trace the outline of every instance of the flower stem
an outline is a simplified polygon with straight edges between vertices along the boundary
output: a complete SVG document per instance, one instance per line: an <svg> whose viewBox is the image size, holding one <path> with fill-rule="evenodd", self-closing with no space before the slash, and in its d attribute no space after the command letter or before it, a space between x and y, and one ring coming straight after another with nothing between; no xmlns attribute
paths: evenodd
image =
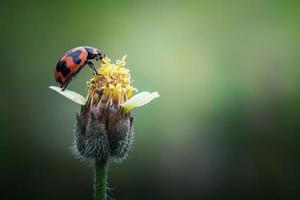
<svg viewBox="0 0 300 200"><path fill-rule="evenodd" d="M106 195L107 189L107 164L108 166L107 161L99 160L95 160L94 177L94 199L97 200L106 200L107 194Z"/></svg>

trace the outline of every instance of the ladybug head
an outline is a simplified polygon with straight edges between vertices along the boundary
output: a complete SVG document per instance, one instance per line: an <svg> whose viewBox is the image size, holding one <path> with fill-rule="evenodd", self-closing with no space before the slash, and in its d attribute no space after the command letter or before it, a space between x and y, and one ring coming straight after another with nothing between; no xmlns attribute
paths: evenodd
<svg viewBox="0 0 300 200"><path fill-rule="evenodd" d="M84 46L84 47L86 50L88 54L88 59L96 59L97 61L101 61L105 56L106 58L105 54L96 48L88 46Z"/></svg>
<svg viewBox="0 0 300 200"><path fill-rule="evenodd" d="M102 52L101 53L98 49L96 56L95 54L95 59L98 61L103 61L101 60L107 56Z"/></svg>

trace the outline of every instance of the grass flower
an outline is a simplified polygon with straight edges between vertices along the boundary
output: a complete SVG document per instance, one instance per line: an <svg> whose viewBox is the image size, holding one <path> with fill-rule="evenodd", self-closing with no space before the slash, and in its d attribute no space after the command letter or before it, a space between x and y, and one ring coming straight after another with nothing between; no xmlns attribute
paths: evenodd
<svg viewBox="0 0 300 200"><path fill-rule="evenodd" d="M131 147L133 136L133 116L131 112L135 107L143 106L159 96L157 92L150 93L145 91L134 95L132 94L137 91L131 84L129 69L125 68L126 63L125 61L126 55L120 60L113 64L109 58L103 58L101 66L97 70L98 74L93 75L91 79L87 82L87 98L75 92L68 90L62 91L60 87L51 86L49 87L67 98L81 105L81 113L76 115L76 120L74 133L75 135L74 150L76 155L86 160L92 160L95 164L95 179L94 183L95 191L95 199L106 199L106 194L107 166L109 162L121 161L126 158Z"/></svg>
<svg viewBox="0 0 300 200"><path fill-rule="evenodd" d="M61 88L54 86L50 86L49 88L54 90L69 99L81 105L86 105L88 101L89 106L101 103L106 103L107 106L114 104L119 106L123 108L125 112L129 112L136 107L142 106L148 103L159 96L158 92L154 92L152 93L145 91L132 96L134 91L137 91L137 89L131 86L130 75L129 70L124 67L126 64L125 60L126 58L126 54L121 60L117 60L115 64L110 62L112 61L107 57L103 59L101 67L97 70L99 74L94 76L87 82L88 88L88 94L86 98L79 94L73 91L67 90L62 91Z"/></svg>

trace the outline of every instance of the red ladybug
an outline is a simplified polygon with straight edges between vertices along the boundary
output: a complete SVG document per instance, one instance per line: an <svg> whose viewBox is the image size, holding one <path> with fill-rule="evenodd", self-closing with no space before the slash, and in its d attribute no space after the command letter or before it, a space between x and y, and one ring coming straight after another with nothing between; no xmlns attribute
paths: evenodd
<svg viewBox="0 0 300 200"><path fill-rule="evenodd" d="M60 86L64 91L70 82L79 72L86 64L90 66L93 70L95 74L98 74L93 63L91 61L92 59L96 59L96 60L101 62L105 55L104 53L100 51L97 48L86 46L82 47L77 47L70 50L59 60L56 66L55 75L56 82L60 84Z"/></svg>

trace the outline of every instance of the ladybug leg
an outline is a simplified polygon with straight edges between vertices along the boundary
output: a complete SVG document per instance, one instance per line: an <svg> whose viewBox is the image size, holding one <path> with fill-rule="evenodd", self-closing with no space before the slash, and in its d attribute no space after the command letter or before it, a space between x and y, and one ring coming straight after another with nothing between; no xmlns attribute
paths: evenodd
<svg viewBox="0 0 300 200"><path fill-rule="evenodd" d="M92 68L94 73L92 73L98 75L98 73L93 63L89 61L85 64L88 64L90 68Z"/></svg>
<svg viewBox="0 0 300 200"><path fill-rule="evenodd" d="M71 77L64 85L64 87L63 85L61 91L64 91L68 85L71 81Z"/></svg>
<svg viewBox="0 0 300 200"><path fill-rule="evenodd" d="M66 85L62 87L61 91L64 91L66 89L67 85L66 83Z"/></svg>

